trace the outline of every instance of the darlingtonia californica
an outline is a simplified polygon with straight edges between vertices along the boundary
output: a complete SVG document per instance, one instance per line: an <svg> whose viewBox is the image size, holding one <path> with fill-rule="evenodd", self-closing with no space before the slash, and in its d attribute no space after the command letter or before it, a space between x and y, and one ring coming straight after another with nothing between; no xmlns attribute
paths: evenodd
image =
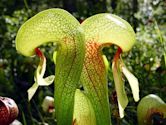
<svg viewBox="0 0 166 125"><path fill-rule="evenodd" d="M150 94L142 98L138 105L137 109L137 113L138 123L140 125L165 125L166 121L166 103L158 96L154 94Z"/></svg>
<svg viewBox="0 0 166 125"><path fill-rule="evenodd" d="M113 60L112 67L116 90L117 94L120 117L124 117L124 110L127 105L128 101L124 86L124 82L122 78L122 73L125 75L129 82L132 90L135 101L139 101L139 95L138 80L128 71L123 62L120 53L129 51L135 43L135 34L131 26L124 20L117 16L108 13L98 14L88 18L81 24L70 14L66 11L62 9L51 9L40 12L23 24L17 33L16 42L16 49L25 56L29 56L38 55L40 58L40 62L35 74L34 85L28 90L29 98L30 100L38 87L38 86L49 85L53 82L54 76L43 78L46 66L46 59L41 51L37 48L44 43L55 42L57 46L53 58L56 65L55 74L55 90L54 94L57 125L72 125L70 124L78 125L111 125L108 96L107 79L107 73L102 54L102 49L106 46L116 45L118 48L117 52ZM83 84L83 91L79 90L79 83Z"/></svg>

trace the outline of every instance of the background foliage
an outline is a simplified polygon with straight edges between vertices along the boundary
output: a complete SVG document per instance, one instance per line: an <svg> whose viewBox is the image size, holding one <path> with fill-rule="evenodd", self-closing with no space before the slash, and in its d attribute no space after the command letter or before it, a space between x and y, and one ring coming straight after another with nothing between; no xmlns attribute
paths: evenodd
<svg viewBox="0 0 166 125"><path fill-rule="evenodd" d="M67 0L41 0L43 1L35 0L1 0L0 3L0 96L7 96L15 99L19 107L20 111L18 119L25 125L35 125L47 123L50 125L56 122L53 114L44 113L41 107L43 99L46 95L53 96L53 86L39 88L35 96L30 103L27 100L27 90L33 83L33 74L39 60L36 58L26 58L17 53L15 49L15 37L19 27L29 18L36 14L38 12L48 8L57 7L63 8L71 13L81 22L88 17L95 14L103 12L114 13L128 21L133 27L136 33L137 41L131 52L125 53L123 56L125 62L128 67L135 75L139 79L140 85L140 94L141 98L146 95L152 93L159 95L166 102L166 64L164 61L164 53L166 53L166 31L163 29L166 29L166 2L163 0ZM136 113L136 108L137 104L130 98L130 102L126 110L126 115L124 119L120 120L118 116L118 112L112 75L111 71L109 71L109 85L108 83L112 114L112 122L116 125L130 125L137 124ZM42 49L48 59L47 64L47 71L46 75L54 74L54 65L52 59L52 53L54 49L49 44ZM114 46L110 49L107 48L103 50L111 64L111 62L115 50ZM126 88L129 96L132 98L131 91Z"/></svg>

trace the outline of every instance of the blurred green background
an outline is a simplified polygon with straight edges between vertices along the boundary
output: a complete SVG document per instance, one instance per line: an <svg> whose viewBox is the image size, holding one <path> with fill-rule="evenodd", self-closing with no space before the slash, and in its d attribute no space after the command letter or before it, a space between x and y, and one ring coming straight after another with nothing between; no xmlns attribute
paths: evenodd
<svg viewBox="0 0 166 125"><path fill-rule="evenodd" d="M35 69L39 61L38 58L30 58L24 57L17 53L15 46L15 37L19 28L24 22L37 13L48 8L56 8L56 7L65 9L71 13L81 22L88 17L95 14L105 12L116 14L129 22L136 32L137 42L131 51L123 55L125 63L130 70L139 80L140 92L140 96L141 98L150 93L156 94L166 101L166 64L164 58L164 54L166 54L166 1L164 0L1 0L0 3L0 96L6 96L14 99L18 105L20 111L18 119L20 121L25 125L36 125L48 123L50 125L55 125L56 121L54 118L54 114L48 113L44 113L41 107L44 97L48 95L53 97L53 85L46 87L40 87L30 103L27 99L27 90L34 82L33 77ZM115 94L114 85L111 70L108 77L109 81L108 87L109 87L110 102L112 111L112 119L113 125L137 125L136 110L137 103L133 102L132 94L129 86L126 89L130 101L129 102L124 119L119 119L118 114L117 104L114 98ZM54 74L54 69L55 67L53 63L52 56L54 48L51 48L51 44L50 44L42 48L47 58L47 69L46 76ZM111 48L107 48L103 50L111 64L111 62L115 49L114 47ZM128 86L128 83L125 84Z"/></svg>

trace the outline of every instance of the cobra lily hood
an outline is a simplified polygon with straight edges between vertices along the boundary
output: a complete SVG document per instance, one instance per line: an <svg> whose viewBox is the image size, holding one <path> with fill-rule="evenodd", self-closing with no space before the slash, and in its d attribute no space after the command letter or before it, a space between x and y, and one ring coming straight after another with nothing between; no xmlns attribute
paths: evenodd
<svg viewBox="0 0 166 125"><path fill-rule="evenodd" d="M98 124L99 125L104 123L109 125L110 121L110 120L105 118L109 118L109 107L107 91L107 78L106 80L107 74L105 64L103 60L101 50L106 46L116 45L118 48L117 52L114 57L112 64L113 76L114 76L115 86L117 94L119 110L120 117L123 118L124 116L124 110L128 103L128 101L124 86L124 82L122 78L122 73L125 75L128 80L131 87L132 91L135 101L139 101L139 92L138 81L136 77L132 74L127 69L122 60L121 55L122 52L126 52L130 50L134 44L135 42L135 34L130 24L121 18L115 15L107 13L103 13L101 14L97 14L85 20L81 25L83 27L85 34L86 51L82 76L82 82L87 92L90 99L94 108L96 114L97 120L99 119L101 120L97 122Z"/></svg>

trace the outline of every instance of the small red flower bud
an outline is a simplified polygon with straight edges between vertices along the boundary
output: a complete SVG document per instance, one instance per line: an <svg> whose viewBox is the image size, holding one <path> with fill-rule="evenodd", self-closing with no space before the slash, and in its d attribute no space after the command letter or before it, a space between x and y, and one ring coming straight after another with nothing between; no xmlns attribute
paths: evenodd
<svg viewBox="0 0 166 125"><path fill-rule="evenodd" d="M15 101L11 99L6 97L0 97L0 117L1 115L0 120L0 125L8 125L15 120L18 115L18 108L15 102L13 102Z"/></svg>

